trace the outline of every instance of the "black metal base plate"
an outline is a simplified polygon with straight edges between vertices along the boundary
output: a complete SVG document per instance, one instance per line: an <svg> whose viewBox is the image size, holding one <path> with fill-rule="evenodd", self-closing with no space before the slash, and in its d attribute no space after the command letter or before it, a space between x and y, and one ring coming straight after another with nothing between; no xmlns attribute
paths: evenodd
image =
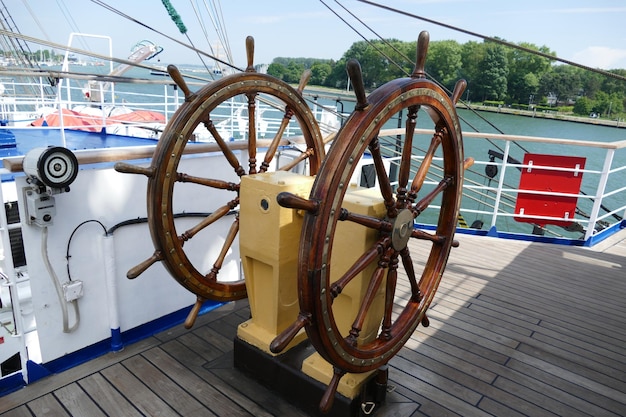
<svg viewBox="0 0 626 417"><path fill-rule="evenodd" d="M301 372L302 362L316 351L308 341L303 342L281 355L273 356L259 349L236 337L234 341L234 366L243 371L265 386L277 392L288 401L297 407L313 416L328 417L359 417L364 415L361 409L361 404L367 401L378 403L384 402L384 397L386 390L386 385L381 388L374 377L375 373L364 384L360 394L353 399L348 398L338 393L335 396L333 406L329 412L324 414L319 409L319 403L327 387L318 381Z"/></svg>

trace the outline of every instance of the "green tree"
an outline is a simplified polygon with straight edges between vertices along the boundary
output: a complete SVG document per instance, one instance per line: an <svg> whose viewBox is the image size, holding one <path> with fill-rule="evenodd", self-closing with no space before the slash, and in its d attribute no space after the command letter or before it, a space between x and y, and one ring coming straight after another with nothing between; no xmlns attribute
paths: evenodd
<svg viewBox="0 0 626 417"><path fill-rule="evenodd" d="M484 59L480 62L478 67L479 71L475 84L476 88L481 100L504 100L507 94L507 82L508 70L505 50L503 46L495 43L488 43Z"/></svg>
<svg viewBox="0 0 626 417"><path fill-rule="evenodd" d="M286 66L281 63L276 62L272 62L268 67L267 72L267 74L282 80L284 80L285 74L287 70Z"/></svg>
<svg viewBox="0 0 626 417"><path fill-rule="evenodd" d="M549 59L518 49L510 48L507 55L509 74L508 72L507 89L510 102L524 103L528 102L530 97L536 95L539 85L539 81L542 76L551 69L551 63ZM533 44L525 43L519 43L518 45L531 50L539 51L546 54L556 55L550 51L545 45L540 48Z"/></svg>
<svg viewBox="0 0 626 417"><path fill-rule="evenodd" d="M284 81L288 83L298 83L305 69L304 64L296 61L292 59L287 66L286 71L284 75Z"/></svg>
<svg viewBox="0 0 626 417"><path fill-rule="evenodd" d="M575 98L579 96L582 89L582 82L580 76L580 70L575 67L564 65L557 65L550 71L544 74L540 81L540 90L543 95L548 96L551 92L556 98L557 102L566 102L569 100L575 100Z"/></svg>
<svg viewBox="0 0 626 417"><path fill-rule="evenodd" d="M417 50L417 41L409 42L405 42L394 39L387 39L382 49L391 60L385 79L385 83L396 78L406 77L413 72L415 65Z"/></svg>
<svg viewBox="0 0 626 417"><path fill-rule="evenodd" d="M347 85L347 79L346 64L347 60L345 58L341 58L332 68L331 72L326 79L323 85L328 87L342 89L346 89Z"/></svg>
<svg viewBox="0 0 626 417"><path fill-rule="evenodd" d="M579 115L587 116L591 113L593 108L593 104L592 100L591 100L586 97L579 97L574 105L573 110L574 114Z"/></svg>
<svg viewBox="0 0 626 417"><path fill-rule="evenodd" d="M626 83L622 80L615 78L604 76L601 89L605 92L611 95L616 94L616 99L613 101L617 102L620 101L622 109L626 107ZM609 71L623 77L626 76L626 69L618 69L617 70L613 70ZM621 100L619 100L618 96L621 96ZM613 110L612 113L616 113Z"/></svg>
<svg viewBox="0 0 626 417"><path fill-rule="evenodd" d="M608 76L604 76L602 83L602 91L603 91L609 94L616 93L626 94L626 82L617 78L613 78ZM623 77L626 76L626 69L619 69L608 71L614 73Z"/></svg>
<svg viewBox="0 0 626 417"><path fill-rule="evenodd" d="M478 90L474 84L479 77L480 71L479 67L481 62L484 60L486 53L486 44L473 41L469 41L462 45L461 46L461 50L462 66L459 71L459 78L465 79L468 84L464 99L471 101L478 100Z"/></svg>
<svg viewBox="0 0 626 417"><path fill-rule="evenodd" d="M594 99L597 92L601 90L602 83L604 76L600 74L589 71L581 71L581 96L584 96L592 100Z"/></svg>
<svg viewBox="0 0 626 417"><path fill-rule="evenodd" d="M455 84L459 77L459 72L462 66L462 49L459 43L453 40L446 40L442 41L430 42L426 66L426 72L432 76L436 80L449 90L453 90Z"/></svg>
<svg viewBox="0 0 626 417"><path fill-rule="evenodd" d="M343 69L345 72L345 63L350 59L356 59L360 64L362 72L364 85L368 89L372 89L396 78L404 77L411 73L413 69L414 62L407 62L411 59L409 49L406 44L394 39L383 41L379 40L355 42L343 56L338 65L343 64ZM342 84L344 83L339 78L346 73L338 70L336 74L334 70L332 80ZM405 59L409 53L409 60Z"/></svg>
<svg viewBox="0 0 626 417"><path fill-rule="evenodd" d="M603 91L601 91L596 94L596 98L593 107L593 111L605 117L610 118L616 117L615 115L623 112L624 108L623 102L624 98L623 94L615 92L611 94L609 94Z"/></svg>
<svg viewBox="0 0 626 417"><path fill-rule="evenodd" d="M332 68L330 64L326 62L317 62L312 64L311 69L311 77L310 84L315 85L324 85L328 76L332 73Z"/></svg>
<svg viewBox="0 0 626 417"><path fill-rule="evenodd" d="M351 55L346 54L346 59L355 58L360 62L365 87L370 89L375 88L385 82L384 77L384 73L389 69L389 60L379 52L377 48L381 45L381 42L377 42L372 45L364 41L353 51Z"/></svg>

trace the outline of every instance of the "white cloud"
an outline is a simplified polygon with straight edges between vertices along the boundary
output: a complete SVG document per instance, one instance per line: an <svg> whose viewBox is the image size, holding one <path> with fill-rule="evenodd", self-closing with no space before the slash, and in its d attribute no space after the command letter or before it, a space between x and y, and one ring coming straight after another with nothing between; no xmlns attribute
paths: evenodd
<svg viewBox="0 0 626 417"><path fill-rule="evenodd" d="M574 54L573 61L594 68L599 68L607 70L619 68L626 69L626 49L621 49L599 46L590 46Z"/></svg>

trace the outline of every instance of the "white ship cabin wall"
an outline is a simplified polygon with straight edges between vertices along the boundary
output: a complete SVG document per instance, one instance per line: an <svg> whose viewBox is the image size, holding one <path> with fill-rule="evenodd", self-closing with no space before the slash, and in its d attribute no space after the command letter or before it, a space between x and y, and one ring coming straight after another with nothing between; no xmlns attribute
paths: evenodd
<svg viewBox="0 0 626 417"><path fill-rule="evenodd" d="M117 325L124 332L194 304L196 297L172 278L159 261L135 279L130 281L126 276L128 270L151 256L154 251L148 224L143 223L119 227L107 238L101 223L107 230L122 222L146 217L146 200L147 180L146 176L117 173L109 163L107 167L96 168L82 166L70 191L55 195L56 213L48 229L47 250L51 265L61 283L68 281L68 262L72 279L83 281L83 295L78 301L80 320L76 330L64 334L61 307L53 282L42 257L43 227L25 224L23 187L28 187L25 176L16 177L14 194L18 201L28 275L30 279L33 311L41 356L37 362L45 363L110 338ZM199 270L209 270L217 257L233 217L227 216L211 226L211 233L200 233L185 245L185 252ZM207 188L188 184L177 184L175 191L174 213L205 213L213 211L234 197L223 192L217 193ZM185 157L179 169L192 175L207 176L207 167L224 173L233 171L222 158L204 155ZM241 279L238 244L234 244L220 272L220 279ZM200 218L177 219L178 234L198 223ZM76 321L73 307L68 303L69 327ZM113 274L112 278L107 277L107 262L111 262ZM112 253L107 253L110 242L106 239L112 239ZM70 236L69 257L66 261L66 253ZM35 347L28 347L36 358ZM145 161L139 165L148 166L150 161ZM5 247L4 256L11 256Z"/></svg>

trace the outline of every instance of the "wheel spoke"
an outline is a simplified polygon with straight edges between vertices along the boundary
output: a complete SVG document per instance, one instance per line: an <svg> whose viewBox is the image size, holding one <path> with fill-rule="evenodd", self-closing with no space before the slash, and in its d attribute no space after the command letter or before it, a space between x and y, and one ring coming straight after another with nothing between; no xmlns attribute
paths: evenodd
<svg viewBox="0 0 626 417"><path fill-rule="evenodd" d="M265 155L264 160L261 164L259 171L261 173L266 172L270 165L270 163L274 157L278 147L282 139L282 136L290 120L290 118L287 111L281 122L281 124L267 151Z"/></svg>
<svg viewBox="0 0 626 417"><path fill-rule="evenodd" d="M375 261L378 256L386 251L389 246L391 241L388 237L385 237L377 242L357 260L351 268L339 279L331 285L331 295L333 299L339 295L347 285L354 278L372 263Z"/></svg>
<svg viewBox="0 0 626 417"><path fill-rule="evenodd" d="M424 156L424 158L413 180L409 194L409 200L414 201L418 193L422 187L433 160L434 155L438 147L441 143L442 139L442 133L439 131L433 135L429 148Z"/></svg>
<svg viewBox="0 0 626 417"><path fill-rule="evenodd" d="M280 167L279 170L286 171L293 169L295 166L314 155L314 151L312 148L308 148L307 150L303 152L296 158L291 162L285 165Z"/></svg>
<svg viewBox="0 0 626 417"><path fill-rule="evenodd" d="M206 227L212 224L216 221L228 214L231 210L238 206L239 202L239 198L237 197L215 211L205 218L194 227L184 232L179 238L181 241L181 243L187 241L195 236L199 232Z"/></svg>
<svg viewBox="0 0 626 417"><path fill-rule="evenodd" d="M214 122L210 119L210 115L204 123L204 124L207 129L211 134L220 148L222 152L229 163L234 169L237 175L241 177L246 174L244 169L239 162L238 158L234 154L223 139L215 127Z"/></svg>
<svg viewBox="0 0 626 417"><path fill-rule="evenodd" d="M447 241L448 237L443 235L436 235L428 233L422 230L417 229L413 229L411 237L416 238L422 240L427 240L433 243L438 244L443 244Z"/></svg>
<svg viewBox="0 0 626 417"><path fill-rule="evenodd" d="M272 159L274 158L276 151L282 139L284 132L292 118L294 111L288 106L286 106L284 115L278 130L270 146L267 151L263 162L261 165L259 172L266 172Z"/></svg>
<svg viewBox="0 0 626 417"><path fill-rule="evenodd" d="M380 143L377 135L369 145L369 147L373 160L382 196L385 202L389 217L395 217L396 213L395 205L395 201L393 196L393 192L389 178L389 177L384 166L383 160L380 149Z"/></svg>
<svg viewBox="0 0 626 417"><path fill-rule="evenodd" d="M338 218L341 221L350 221L375 230L386 232L391 232L393 225L388 221L374 217L359 214L351 212L343 208L340 210L340 214Z"/></svg>
<svg viewBox="0 0 626 417"><path fill-rule="evenodd" d="M387 276L385 298L385 302L384 315L382 325L382 330L380 336L383 340L388 340L391 338L392 316L397 279L398 256L395 252L390 261Z"/></svg>
<svg viewBox="0 0 626 417"><path fill-rule="evenodd" d="M430 204L437 196L440 193L445 190L448 186L452 185L453 181L452 177L446 175L439 183L434 189L418 202L415 205L412 209L416 217L420 215Z"/></svg>
<svg viewBox="0 0 626 417"><path fill-rule="evenodd" d="M224 260L234 241L234 240L238 233L239 229L239 216L237 215L230 228L221 249L220 253L211 270L207 275L206 278L212 281L217 281L217 275L221 269Z"/></svg>
<svg viewBox="0 0 626 417"><path fill-rule="evenodd" d="M346 341L353 346L357 346L357 340L364 323L366 316L369 311L384 277L384 273L389 264L391 254L393 250L390 246L381 257L379 260L378 265L372 275L366 293L361 301L361 305L348 336L346 337Z"/></svg>
<svg viewBox="0 0 626 417"><path fill-rule="evenodd" d="M412 160L413 137L416 125L417 113L419 109L419 106L412 106L408 108L407 119L405 129L405 139L401 159L398 180L399 185L397 190L398 202L402 207L406 197L407 187Z"/></svg>
<svg viewBox="0 0 626 417"><path fill-rule="evenodd" d="M248 101L248 138L249 170L249 174L256 174L256 141L257 137L256 132L256 100L257 94L255 93L246 94Z"/></svg>
<svg viewBox="0 0 626 417"><path fill-rule="evenodd" d="M400 252L402 263L410 283L412 296L412 300L416 302L420 301L422 296L420 291L417 278L415 274L413 263L408 246Z"/></svg>
<svg viewBox="0 0 626 417"><path fill-rule="evenodd" d="M232 182L223 181L223 180L193 176L183 173L177 173L177 181L180 182L194 183L195 184L204 185L213 188L226 190L231 191L238 191L239 185Z"/></svg>

